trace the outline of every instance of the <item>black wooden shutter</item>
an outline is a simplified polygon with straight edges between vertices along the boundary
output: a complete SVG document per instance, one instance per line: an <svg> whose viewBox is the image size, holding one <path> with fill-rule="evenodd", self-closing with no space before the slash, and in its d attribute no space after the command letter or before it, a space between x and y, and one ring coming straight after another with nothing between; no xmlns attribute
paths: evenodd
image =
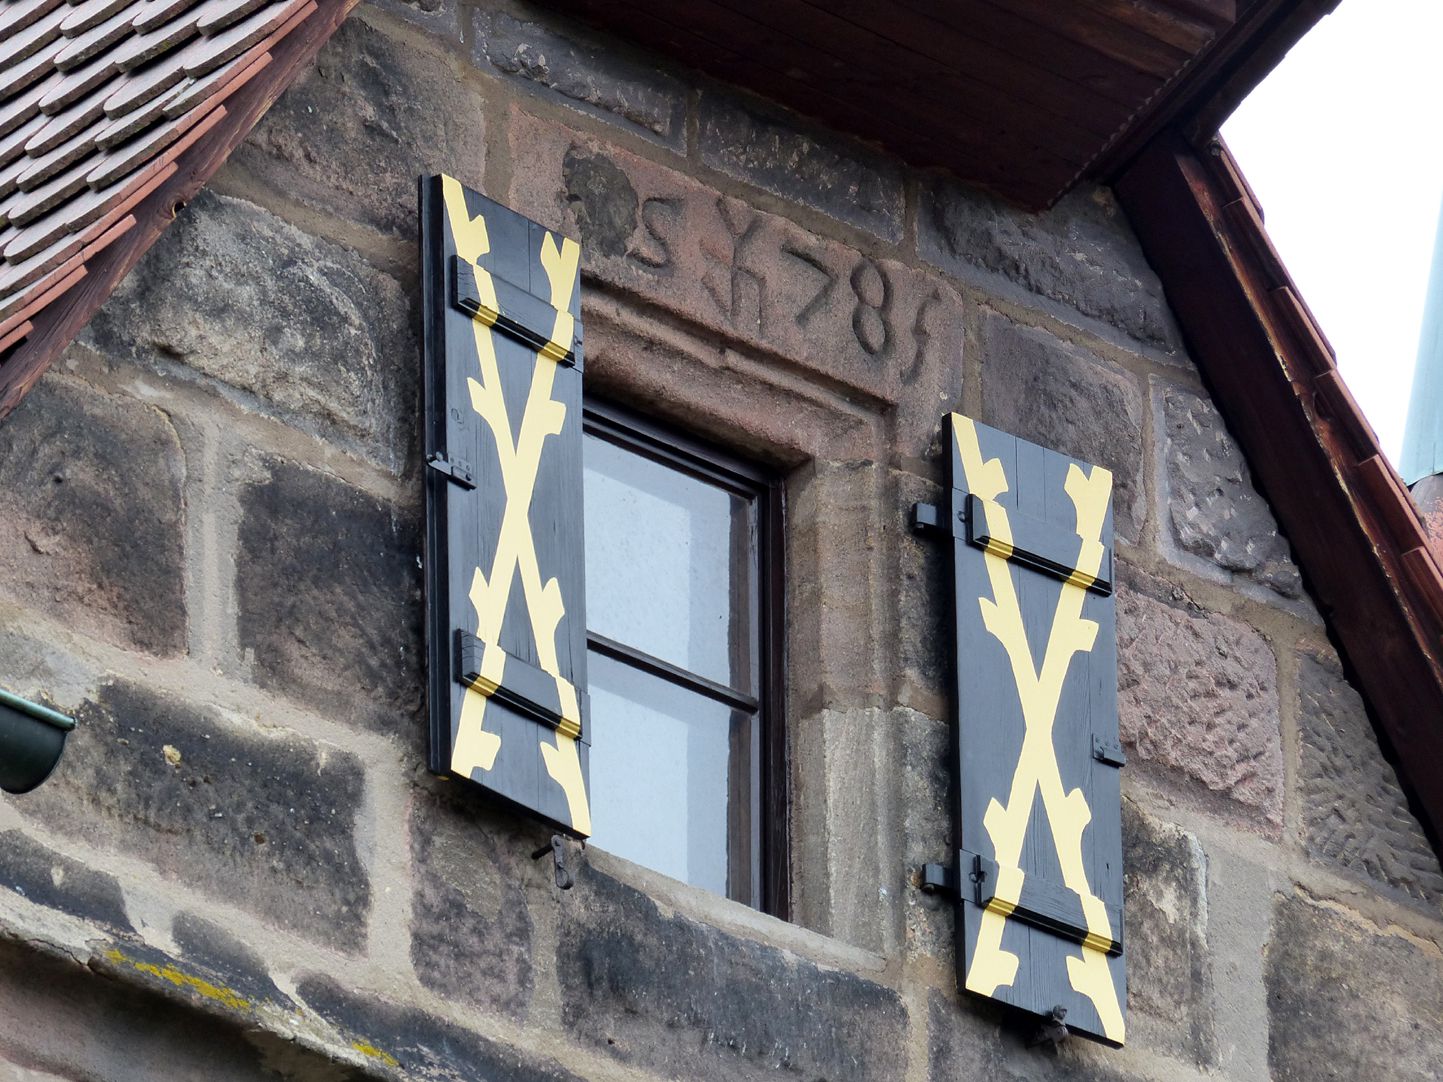
<svg viewBox="0 0 1443 1082"><path fill-rule="evenodd" d="M442 176L420 180L427 474L427 607L431 770L471 781L581 838L590 835L582 486L582 364L578 245Z"/></svg>
<svg viewBox="0 0 1443 1082"><path fill-rule="evenodd" d="M1122 877L1114 603L1110 473L954 414L951 418L951 530L954 557L957 703L955 754L959 788L957 869L959 986L1040 1015L1065 1009L1065 1023L1074 1030L1119 1045L1124 1040L1126 993L1122 940Z"/></svg>

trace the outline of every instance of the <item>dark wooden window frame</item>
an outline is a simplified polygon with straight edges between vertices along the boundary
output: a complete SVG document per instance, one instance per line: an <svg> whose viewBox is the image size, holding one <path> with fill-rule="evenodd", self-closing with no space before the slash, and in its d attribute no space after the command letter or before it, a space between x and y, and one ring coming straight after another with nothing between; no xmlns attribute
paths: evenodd
<svg viewBox="0 0 1443 1082"><path fill-rule="evenodd" d="M758 798L750 802L761 819L752 832L759 850L751 862L758 873L751 897L738 899L783 919L790 919L790 795L784 673L785 658L784 479L719 447L608 401L586 398L583 431L755 502L758 547L758 582L751 598L759 664L750 694L709 679L607 637L588 631L588 646L596 652L730 706L755 712L758 728L757 753L746 783L755 785Z"/></svg>

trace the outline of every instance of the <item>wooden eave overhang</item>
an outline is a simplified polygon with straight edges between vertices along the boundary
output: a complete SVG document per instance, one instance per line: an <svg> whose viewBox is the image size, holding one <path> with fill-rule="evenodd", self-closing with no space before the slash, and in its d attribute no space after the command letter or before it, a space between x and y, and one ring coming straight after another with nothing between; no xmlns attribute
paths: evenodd
<svg viewBox="0 0 1443 1082"><path fill-rule="evenodd" d="M1390 754L1419 819L1438 850L1443 828L1443 573L1403 480L1382 455L1377 439L1339 374L1334 354L1268 237L1260 208L1230 152L1217 138L1199 144L1177 129L1160 132L1116 181L1115 190L1164 286L1190 352L1292 546L1311 593L1365 698L1385 752Z"/></svg>
<svg viewBox="0 0 1443 1082"><path fill-rule="evenodd" d="M1228 111L1337 0L782 0L754 3L738 0L542 0L548 4L713 75L884 146L916 165L937 166L1028 209L1045 209L1084 177L1108 177L1160 130L1204 101Z"/></svg>

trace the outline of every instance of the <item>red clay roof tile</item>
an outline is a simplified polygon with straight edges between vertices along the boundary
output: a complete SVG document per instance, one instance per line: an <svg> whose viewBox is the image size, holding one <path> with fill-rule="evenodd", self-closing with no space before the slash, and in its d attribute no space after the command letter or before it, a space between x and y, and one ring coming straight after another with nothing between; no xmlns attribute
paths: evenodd
<svg viewBox="0 0 1443 1082"><path fill-rule="evenodd" d="M4 416L174 213L174 206L195 192L344 18L354 0L27 0L0 0L0 417ZM57 305L73 289L74 300Z"/></svg>

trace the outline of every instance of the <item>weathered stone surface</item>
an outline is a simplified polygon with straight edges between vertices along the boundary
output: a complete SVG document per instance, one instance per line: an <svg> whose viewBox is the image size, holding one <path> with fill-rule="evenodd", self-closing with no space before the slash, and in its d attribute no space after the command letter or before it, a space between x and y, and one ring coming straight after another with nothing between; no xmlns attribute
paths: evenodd
<svg viewBox="0 0 1443 1082"><path fill-rule="evenodd" d="M371 1070L395 1078L466 1082L580 1082L579 1077L555 1061L505 1046L417 1008L393 1003L345 988L326 974L303 977L298 986L299 995L310 1008L351 1037L352 1047L369 1057ZM487 974L479 973L477 980L490 979Z"/></svg>
<svg viewBox="0 0 1443 1082"><path fill-rule="evenodd" d="M1172 539L1183 550L1291 598L1302 597L1302 583L1285 538L1280 535L1269 505L1253 487L1249 467L1211 402L1184 389L1168 387L1161 391L1164 431L1163 452L1166 465L1166 490L1164 501Z"/></svg>
<svg viewBox="0 0 1443 1082"><path fill-rule="evenodd" d="M875 403L894 403L903 453L917 454L935 434L939 403L955 401L961 388L961 299L942 279L888 260L876 260L837 242L814 236L783 218L757 211L739 200L723 197L683 175L517 111L511 119L512 206L550 227L584 237L584 269L592 276L678 314L712 332L769 351L782 362L845 385Z"/></svg>
<svg viewBox="0 0 1443 1082"><path fill-rule="evenodd" d="M1037 1026L1031 1015L1003 1013L1002 1007L966 994L954 999L933 990L928 997L929 1082L985 1080L989 1082L1041 1082L1064 1078L1072 1082L1121 1082L1135 1077L1117 1062L1127 1054L1082 1040L1069 1040L1056 1049L1032 1048L1028 1044Z"/></svg>
<svg viewBox="0 0 1443 1082"><path fill-rule="evenodd" d="M48 782L16 805L21 812L91 844L133 853L168 877L252 911L279 926L348 951L359 947L370 902L370 887L354 846L353 830L361 799L362 769L355 757L335 749L321 749L294 736L243 732L202 711L139 686L118 682L104 685L95 699L82 705L62 763Z"/></svg>
<svg viewBox="0 0 1443 1082"><path fill-rule="evenodd" d="M51 619L161 657L184 652L187 609L183 584L183 456L174 430L161 412L135 402L84 392L69 383L51 379L42 383L0 427L0 590Z"/></svg>
<svg viewBox="0 0 1443 1082"><path fill-rule="evenodd" d="M792 201L809 206L893 242L901 239L904 208L903 172L897 160L852 140L828 132L764 102L716 90L704 90L699 101L699 145L703 161L710 167Z"/></svg>
<svg viewBox="0 0 1443 1082"><path fill-rule="evenodd" d="M1380 934L1374 928L1296 896L1279 897L1275 906L1272 938L1265 952L1270 1009L1269 1056L1274 1082L1368 1079L1372 1082L1400 1082L1443 1077L1443 1043L1438 1040L1438 1019L1443 1016L1443 973L1434 953L1403 937Z"/></svg>
<svg viewBox="0 0 1443 1082"><path fill-rule="evenodd" d="M172 934L187 967L199 966L214 975L218 983L256 1004L273 1003L294 1011L295 1006L288 996L279 990L269 975L265 961L253 950L221 926L192 913L182 912L172 921Z"/></svg>
<svg viewBox="0 0 1443 1082"><path fill-rule="evenodd" d="M926 893L914 887L920 883L924 864L931 862L949 864L955 861L950 725L947 721L930 718L913 710L893 710L890 724L900 731L902 758L901 805L906 843L905 854L910 885L902 891L906 912L905 933L909 954L928 957L944 972L955 970L955 902L941 895Z"/></svg>
<svg viewBox="0 0 1443 1082"><path fill-rule="evenodd" d="M678 915L664 916L646 896L586 867L566 903L557 960L565 1023L574 1035L621 1061L672 1077L770 1078L781 1067L809 1080L838 1078L901 1079L906 1072L906 1012L897 992L848 973L825 969L777 949L742 940Z"/></svg>
<svg viewBox="0 0 1443 1082"><path fill-rule="evenodd" d="M472 800L443 800L417 789L410 812L411 850L414 869L411 940L411 960L419 981L451 1000L458 1000L518 1019L525 1018L533 986L532 922L522 886L534 865L522 852L526 845L501 827L494 810L489 813Z"/></svg>
<svg viewBox="0 0 1443 1082"><path fill-rule="evenodd" d="M1299 659L1298 719L1302 740L1299 785L1302 798L1305 843L1310 855L1436 911L1443 900L1443 875L1437 858L1406 802L1393 767L1385 760L1361 698L1347 681L1334 657L1324 660L1306 652Z"/></svg>
<svg viewBox="0 0 1443 1082"><path fill-rule="evenodd" d="M944 543L906 528L912 505L919 502L935 503L949 496L941 486L910 474L894 473L899 496L890 521L895 526L899 553L894 582L898 621L896 655L904 685L900 702L938 715L950 707L953 641L950 558Z"/></svg>
<svg viewBox="0 0 1443 1082"><path fill-rule="evenodd" d="M476 13L474 47L478 61L537 86L550 89L586 113L614 122L677 150L684 150L687 85L661 70L621 42L587 33L577 24L544 25L538 20L518 20L505 12Z"/></svg>
<svg viewBox="0 0 1443 1082"><path fill-rule="evenodd" d="M1125 576L1117 594L1120 729L1134 768L1162 767L1179 774L1224 800L1223 807L1261 830L1276 833L1282 818L1283 769L1276 659L1267 641L1246 625L1193 604L1181 590L1173 590L1135 571Z"/></svg>
<svg viewBox="0 0 1443 1082"><path fill-rule="evenodd" d="M257 1082L278 1077L264 1066L264 1054L241 1031L174 1002L187 994L169 983L169 998L117 982L112 974L98 975L81 965L40 954L24 944L0 942L0 1041L0 1077L7 1082L57 1082L61 1079L104 1079L108 1082ZM320 1058L297 1053L294 1077L322 1078ZM7 1061L23 1065L24 1073L9 1071Z"/></svg>
<svg viewBox="0 0 1443 1082"><path fill-rule="evenodd" d="M1143 480L1143 452L1144 398L1133 378L1124 370L1087 351L1064 342L1042 330L1020 326L1001 315L988 314L982 328L982 378L984 422L1052 449L1110 469L1114 476L1113 505L1116 532L1129 541L1138 537L1146 514Z"/></svg>
<svg viewBox="0 0 1443 1082"><path fill-rule="evenodd" d="M1212 1007L1212 975L1209 960L1205 854L1197 840L1180 828L1151 819L1131 801L1123 801L1125 936L1128 970L1129 1041L1208 1067L1218 1064Z"/></svg>
<svg viewBox="0 0 1443 1082"><path fill-rule="evenodd" d="M421 739L420 713L424 698L420 658L422 613L418 525L411 516L326 475L280 459L265 459L269 480L249 485L242 493L236 583L240 645L253 662L254 677L260 685L302 701L333 720L360 725L410 741Z"/></svg>
<svg viewBox="0 0 1443 1082"><path fill-rule="evenodd" d="M486 148L485 102L443 56L394 40L362 19L348 19L325 45L314 63L290 86L230 160L286 197L330 214L343 214L378 230L413 238L416 226L416 176L444 171L473 188L482 189Z"/></svg>
<svg viewBox="0 0 1443 1082"><path fill-rule="evenodd" d="M366 0L360 10L376 9L399 17L428 30L440 39L459 46L463 41L463 28L472 22L473 7L465 0Z"/></svg>
<svg viewBox="0 0 1443 1082"><path fill-rule="evenodd" d="M126 912L122 889L115 877L51 850L16 829L0 833L0 886L41 905L99 924L123 931L132 931L133 927Z"/></svg>
<svg viewBox="0 0 1443 1082"><path fill-rule="evenodd" d="M1115 200L1106 189L1080 189L1041 214L1029 214L946 178L924 188L918 215L918 246L923 258L960 279L998 297L1040 307L1069 322L1109 338L1121 334L1165 352L1182 356L1180 334L1166 303L1160 282L1148 263Z"/></svg>
<svg viewBox="0 0 1443 1082"><path fill-rule="evenodd" d="M202 192L115 291L81 338L104 355L148 363L179 359L195 371L245 393L293 423L328 436L348 438L379 463L399 470L415 435L417 349L409 301L399 284L348 249L311 237L247 201ZM168 365L167 379L186 371Z"/></svg>

